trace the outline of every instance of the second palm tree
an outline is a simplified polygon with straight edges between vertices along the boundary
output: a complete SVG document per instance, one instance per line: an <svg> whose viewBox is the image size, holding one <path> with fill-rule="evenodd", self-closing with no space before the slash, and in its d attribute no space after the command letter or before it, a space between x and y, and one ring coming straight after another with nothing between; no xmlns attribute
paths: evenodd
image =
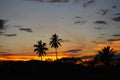
<svg viewBox="0 0 120 80"><path fill-rule="evenodd" d="M56 56L56 61L57 59L57 50L59 47L60 45L61 47L61 43L60 43L62 39L59 39L59 36L56 34L52 35L52 37L50 39L50 44L51 48L55 48Z"/></svg>

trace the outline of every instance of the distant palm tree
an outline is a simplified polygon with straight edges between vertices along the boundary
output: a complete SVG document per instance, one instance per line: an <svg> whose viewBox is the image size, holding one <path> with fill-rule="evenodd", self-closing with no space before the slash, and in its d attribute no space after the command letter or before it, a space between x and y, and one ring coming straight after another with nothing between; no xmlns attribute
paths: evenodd
<svg viewBox="0 0 120 80"><path fill-rule="evenodd" d="M62 39L59 39L59 36L56 34L52 35L52 37L50 39L50 44L51 48L55 48L56 56L56 61L57 59L57 50L59 47L60 45L61 47L61 43L60 43Z"/></svg>
<svg viewBox="0 0 120 80"><path fill-rule="evenodd" d="M39 42L38 40L38 44L35 44L34 47L35 47L34 52L37 52L35 53L39 56L37 57L41 56L41 62L42 60L42 56L46 55L46 51L49 49L46 47L46 43L42 43L41 39Z"/></svg>
<svg viewBox="0 0 120 80"><path fill-rule="evenodd" d="M110 63L112 60L112 58L116 52L113 48L111 50L110 46L106 46L108 47L105 47L101 50L99 50L97 55L95 56L95 60L102 62L104 65L110 65Z"/></svg>

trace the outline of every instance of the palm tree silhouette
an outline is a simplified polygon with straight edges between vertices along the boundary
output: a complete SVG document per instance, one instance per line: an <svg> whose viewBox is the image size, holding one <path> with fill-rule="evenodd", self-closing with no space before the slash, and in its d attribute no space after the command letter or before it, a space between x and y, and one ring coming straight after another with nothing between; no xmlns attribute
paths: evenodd
<svg viewBox="0 0 120 80"><path fill-rule="evenodd" d="M41 56L41 62L42 60L42 56L46 55L46 51L49 49L46 47L46 43L45 43L40 40L39 42L38 40L38 44L35 44L34 47L35 47L34 52L37 52L35 53L39 56L37 57Z"/></svg>
<svg viewBox="0 0 120 80"><path fill-rule="evenodd" d="M116 52L113 48L110 48L110 46L106 46L108 47L105 47L101 50L99 50L97 55L95 56L95 60L102 62L104 65L110 65L110 61L111 62L113 57Z"/></svg>
<svg viewBox="0 0 120 80"><path fill-rule="evenodd" d="M51 48L55 48L56 56L56 61L57 59L57 50L59 47L60 45L61 47L61 43L60 43L62 39L59 39L59 36L56 34L52 35L52 37L50 39L50 44Z"/></svg>

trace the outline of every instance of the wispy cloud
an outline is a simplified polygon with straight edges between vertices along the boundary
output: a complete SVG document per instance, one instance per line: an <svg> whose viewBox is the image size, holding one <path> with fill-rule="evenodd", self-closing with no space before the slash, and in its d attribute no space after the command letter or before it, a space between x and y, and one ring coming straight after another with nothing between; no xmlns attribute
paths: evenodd
<svg viewBox="0 0 120 80"><path fill-rule="evenodd" d="M115 35L111 35L114 37L120 37L120 34L113 34Z"/></svg>
<svg viewBox="0 0 120 80"><path fill-rule="evenodd" d="M93 23L98 24L109 24L105 21L96 21Z"/></svg>
<svg viewBox="0 0 120 80"><path fill-rule="evenodd" d="M75 21L74 24L81 24L82 22L82 24L86 23L86 21L82 21L81 19L81 21L79 20L77 21Z"/></svg>
<svg viewBox="0 0 120 80"><path fill-rule="evenodd" d="M120 37L119 39L109 39L106 41L120 41Z"/></svg>
<svg viewBox="0 0 120 80"><path fill-rule="evenodd" d="M82 18L80 16L76 16L75 18Z"/></svg>
<svg viewBox="0 0 120 80"><path fill-rule="evenodd" d="M106 15L109 11L109 9L100 9L98 13L96 14Z"/></svg>
<svg viewBox="0 0 120 80"><path fill-rule="evenodd" d="M0 35L3 35L4 32L0 31Z"/></svg>
<svg viewBox="0 0 120 80"><path fill-rule="evenodd" d="M97 29L95 30L101 30L106 28L104 27L102 27L98 26L93 28Z"/></svg>
<svg viewBox="0 0 120 80"><path fill-rule="evenodd" d="M120 14L120 13L115 13L117 14L113 14L119 16Z"/></svg>
<svg viewBox="0 0 120 80"><path fill-rule="evenodd" d="M92 0L87 1L89 0L84 0L86 1L83 5L84 8L88 7L90 4L95 3L95 2L96 1Z"/></svg>
<svg viewBox="0 0 120 80"><path fill-rule="evenodd" d="M78 53L80 51L84 51L81 49L73 49L69 50L63 52L65 53L70 53L68 52L73 53Z"/></svg>
<svg viewBox="0 0 120 80"><path fill-rule="evenodd" d="M112 8L116 8L117 6L118 5L113 5Z"/></svg>
<svg viewBox="0 0 120 80"><path fill-rule="evenodd" d="M15 33L13 34L4 34L4 36L10 37L17 36L17 34Z"/></svg>
<svg viewBox="0 0 120 80"><path fill-rule="evenodd" d="M72 19L75 19L74 24L83 24L87 22L87 20L85 20L81 17L79 16L77 16Z"/></svg>
<svg viewBox="0 0 120 80"><path fill-rule="evenodd" d="M91 42L92 43L98 44L101 43L105 43L100 41L103 37L104 39L104 36L107 34L100 34L96 39ZM98 43L98 41L99 41L99 42Z"/></svg>
<svg viewBox="0 0 120 80"><path fill-rule="evenodd" d="M64 40L62 38L60 42L70 42L70 40Z"/></svg>
<svg viewBox="0 0 120 80"><path fill-rule="evenodd" d="M24 26L14 25L13 27L20 28Z"/></svg>
<svg viewBox="0 0 120 80"><path fill-rule="evenodd" d="M27 1L31 1L43 3L68 3L69 2L78 3L82 0L24 0Z"/></svg>
<svg viewBox="0 0 120 80"><path fill-rule="evenodd" d="M72 1L70 0L25 0L28 1L32 1L39 2L43 2L56 3L66 3Z"/></svg>
<svg viewBox="0 0 120 80"><path fill-rule="evenodd" d="M5 28L6 27L5 24L7 20L1 19L0 20L0 30Z"/></svg>
<svg viewBox="0 0 120 80"><path fill-rule="evenodd" d="M66 3L70 1L71 0L48 0L48 2L55 3Z"/></svg>
<svg viewBox="0 0 120 80"><path fill-rule="evenodd" d="M32 29L30 28L20 28L19 30L28 32L32 32Z"/></svg>
<svg viewBox="0 0 120 80"><path fill-rule="evenodd" d="M120 16L112 18L113 21L120 22Z"/></svg>
<svg viewBox="0 0 120 80"><path fill-rule="evenodd" d="M6 52L5 52L0 52L0 56L9 56L14 55Z"/></svg>

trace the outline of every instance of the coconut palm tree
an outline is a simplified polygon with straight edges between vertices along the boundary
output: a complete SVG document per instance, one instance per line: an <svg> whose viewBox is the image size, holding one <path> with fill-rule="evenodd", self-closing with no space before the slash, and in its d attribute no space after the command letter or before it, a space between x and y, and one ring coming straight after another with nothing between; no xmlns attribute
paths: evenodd
<svg viewBox="0 0 120 80"><path fill-rule="evenodd" d="M52 37L50 39L50 44L51 48L55 48L56 56L56 61L57 59L57 50L59 47L60 45L61 47L61 43L60 43L62 39L59 39L59 36L56 34L52 35Z"/></svg>
<svg viewBox="0 0 120 80"><path fill-rule="evenodd" d="M97 55L95 56L95 60L102 62L104 65L110 65L110 61L111 62L113 57L116 52L113 48L110 48L110 46L106 46L108 47L105 47L101 50L99 50Z"/></svg>
<svg viewBox="0 0 120 80"><path fill-rule="evenodd" d="M46 55L46 51L49 49L46 47L46 43L45 43L40 40L39 42L38 40L38 44L35 44L34 47L35 47L34 52L37 52L35 53L39 56L37 57L41 56L41 62L42 60L42 56Z"/></svg>

